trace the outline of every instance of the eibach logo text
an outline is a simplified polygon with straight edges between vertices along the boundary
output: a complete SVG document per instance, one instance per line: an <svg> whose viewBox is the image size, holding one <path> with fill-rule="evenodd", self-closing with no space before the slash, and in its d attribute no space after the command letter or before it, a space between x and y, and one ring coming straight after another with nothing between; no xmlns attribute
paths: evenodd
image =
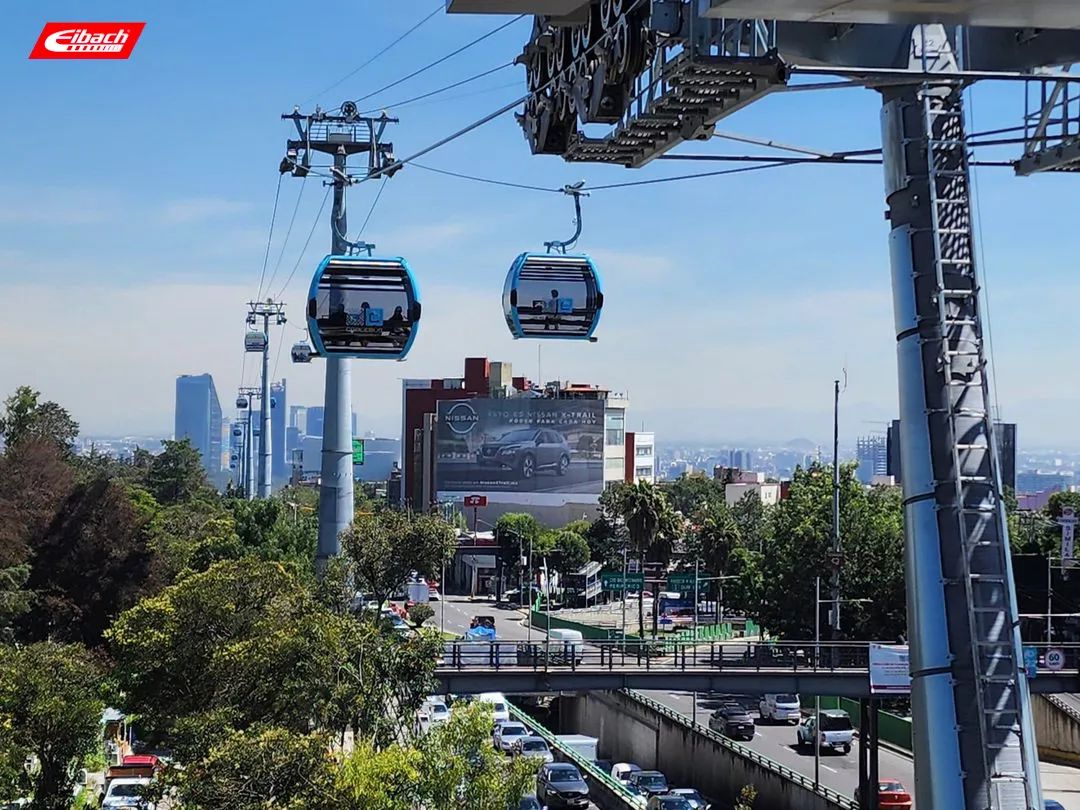
<svg viewBox="0 0 1080 810"><path fill-rule="evenodd" d="M30 54L30 59L128 59L145 26L145 22L48 22L44 27Z"/></svg>

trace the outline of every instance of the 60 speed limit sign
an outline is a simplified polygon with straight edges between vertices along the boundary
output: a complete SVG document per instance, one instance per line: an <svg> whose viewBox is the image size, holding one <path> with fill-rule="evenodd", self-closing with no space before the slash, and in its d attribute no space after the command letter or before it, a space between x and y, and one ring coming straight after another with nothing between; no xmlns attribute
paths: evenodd
<svg viewBox="0 0 1080 810"><path fill-rule="evenodd" d="M1059 648L1049 648L1045 654L1045 665L1048 670L1055 671L1055 672L1064 669L1065 659L1064 651Z"/></svg>

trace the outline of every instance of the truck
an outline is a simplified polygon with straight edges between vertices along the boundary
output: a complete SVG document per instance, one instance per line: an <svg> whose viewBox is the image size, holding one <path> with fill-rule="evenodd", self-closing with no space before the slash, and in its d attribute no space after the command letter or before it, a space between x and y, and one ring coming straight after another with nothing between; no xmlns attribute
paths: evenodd
<svg viewBox="0 0 1080 810"><path fill-rule="evenodd" d="M425 604L429 602L430 594L429 586L427 582L422 579L418 581L411 581L407 584L406 593L408 603Z"/></svg>
<svg viewBox="0 0 1080 810"><path fill-rule="evenodd" d="M574 752L589 762L596 762L597 756L598 738L577 734L562 734L555 737L557 747Z"/></svg>

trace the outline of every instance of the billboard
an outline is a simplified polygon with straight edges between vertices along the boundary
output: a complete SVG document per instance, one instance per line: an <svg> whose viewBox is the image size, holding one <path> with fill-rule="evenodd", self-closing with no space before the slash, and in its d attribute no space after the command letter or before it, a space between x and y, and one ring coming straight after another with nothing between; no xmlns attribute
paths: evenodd
<svg viewBox="0 0 1080 810"><path fill-rule="evenodd" d="M518 493L522 494L571 493L597 496L603 491L604 403L599 401L523 399L475 399L438 402L436 446L436 488L441 493Z"/></svg>

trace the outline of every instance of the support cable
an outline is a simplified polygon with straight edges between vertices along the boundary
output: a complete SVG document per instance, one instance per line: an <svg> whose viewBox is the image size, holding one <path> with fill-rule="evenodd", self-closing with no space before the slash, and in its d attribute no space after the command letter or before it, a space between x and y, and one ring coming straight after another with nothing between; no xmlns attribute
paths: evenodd
<svg viewBox="0 0 1080 810"><path fill-rule="evenodd" d="M266 285L268 289L273 287L274 280L281 265L297 215L300 204L306 184L306 174L302 179L292 214L273 270L269 280Z"/></svg>
<svg viewBox="0 0 1080 810"><path fill-rule="evenodd" d="M256 300L261 299L263 287L271 246L282 182L284 175L279 174L277 186L275 193L272 216L268 234L267 242L260 277L258 292L256 296Z"/></svg>
<svg viewBox="0 0 1080 810"><path fill-rule="evenodd" d="M361 238L371 218L387 184L388 177L384 176L377 192L357 235L357 241Z"/></svg>
<svg viewBox="0 0 1080 810"><path fill-rule="evenodd" d="M563 193L562 189L535 186L514 182L475 176L429 166L413 162L412 167L439 174L486 184L518 189L551 193Z"/></svg>
<svg viewBox="0 0 1080 810"><path fill-rule="evenodd" d="M445 6L441 0L435 9L414 25L355 69L320 92L306 99L301 103L304 105L335 88L354 76L377 60L396 45L444 10Z"/></svg>
<svg viewBox="0 0 1080 810"><path fill-rule="evenodd" d="M402 107L464 85L516 65L511 61L461 80L420 95L395 103L382 105L378 108L364 111L360 115L371 115L381 111Z"/></svg>
<svg viewBox="0 0 1080 810"><path fill-rule="evenodd" d="M526 16L522 14L517 16L446 55L378 89L364 95L354 100L358 104L362 101L373 97L387 90L397 86L443 63L507 28Z"/></svg>
<svg viewBox="0 0 1080 810"><path fill-rule="evenodd" d="M328 185L321 204L308 235L297 259L288 277L284 283L277 297L278 299L282 298L290 282L291 282L305 255L328 199L333 186Z"/></svg>

